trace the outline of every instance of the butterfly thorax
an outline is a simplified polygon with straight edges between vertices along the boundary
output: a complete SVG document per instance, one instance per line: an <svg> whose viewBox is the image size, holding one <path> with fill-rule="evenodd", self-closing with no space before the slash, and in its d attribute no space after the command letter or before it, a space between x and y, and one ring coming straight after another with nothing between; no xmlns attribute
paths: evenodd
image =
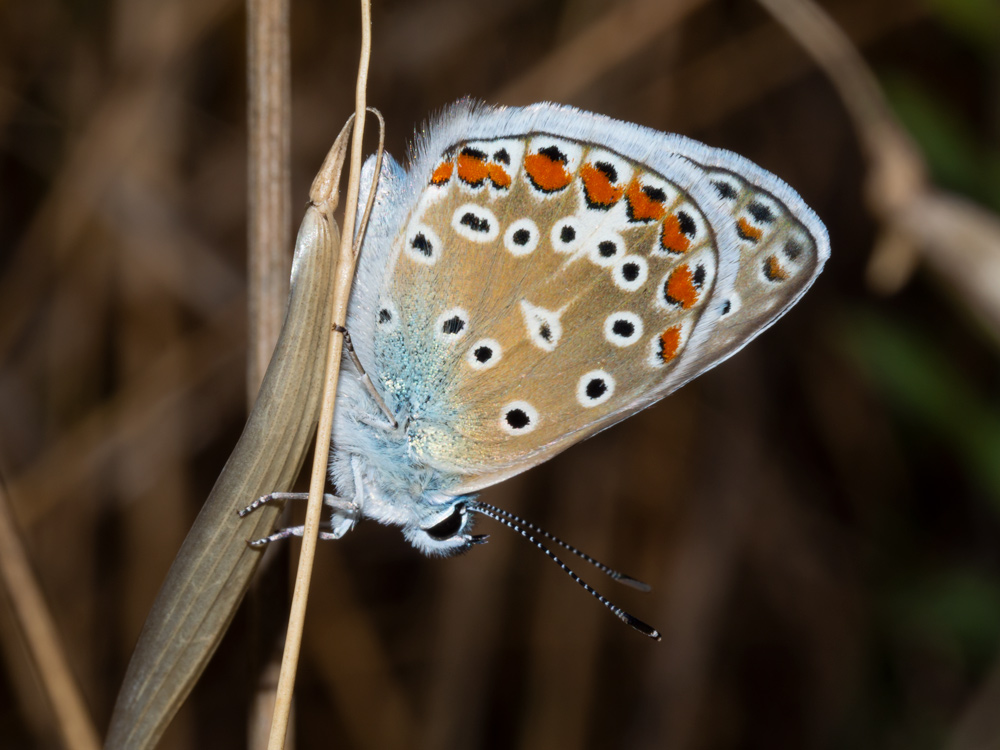
<svg viewBox="0 0 1000 750"><path fill-rule="evenodd" d="M468 548L471 517L467 517L462 506L472 497L448 492L449 487L457 484L459 478L420 461L418 446L426 439L429 419L397 397L388 399L399 424L393 428L368 394L349 373L341 382L334 432L334 449L331 464L332 473L338 495L355 503L363 516L383 524L400 526L406 539L427 554L452 554Z"/></svg>

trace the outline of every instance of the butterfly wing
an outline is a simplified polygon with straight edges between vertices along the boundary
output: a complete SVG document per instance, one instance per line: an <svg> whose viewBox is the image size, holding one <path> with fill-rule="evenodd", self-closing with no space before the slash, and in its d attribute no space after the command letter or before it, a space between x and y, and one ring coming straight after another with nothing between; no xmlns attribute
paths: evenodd
<svg viewBox="0 0 1000 750"><path fill-rule="evenodd" d="M458 105L431 128L412 167L395 187L408 211L378 218L389 247L373 310L374 368L387 401L408 423L409 453L420 463L454 477L451 492L469 493L526 469L652 403L739 349L796 301L819 273L829 249L823 225L785 183L737 156L690 141L564 107L543 105L522 109L488 109Z"/></svg>

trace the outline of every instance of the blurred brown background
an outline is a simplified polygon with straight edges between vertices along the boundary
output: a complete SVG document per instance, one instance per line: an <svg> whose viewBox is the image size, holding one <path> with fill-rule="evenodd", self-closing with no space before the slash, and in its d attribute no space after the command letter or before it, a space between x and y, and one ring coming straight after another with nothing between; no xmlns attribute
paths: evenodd
<svg viewBox="0 0 1000 750"><path fill-rule="evenodd" d="M637 594L576 566L600 591L665 633L656 645L619 623L524 541L483 520L492 542L456 560L424 560L394 530L364 523L342 541L319 548L296 702L298 748L949 748L1000 748L1000 607L1000 338L970 290L922 264L897 295L880 296L866 282L866 266L882 227L865 198L867 159L836 90L780 25L751 0L685 1L671 19L600 26L611 6L601 0L376 2L369 99L387 118L387 149L402 158L414 128L436 109L466 94L503 104L550 98L736 150L788 180L828 224L834 253L824 274L800 304L744 352L665 401L513 481L485 492L484 499L522 514L599 558L652 584L653 594ZM103 733L138 630L177 548L240 432L246 411L246 13L237 0L33 0L0 4L0 463L33 564L94 721ZM875 71L893 111L918 145L933 183L1000 211L1000 6L992 0L823 0ZM292 192L296 226L312 175L352 107L359 18L355 3L294 0L292 7ZM162 747L243 748L256 671L267 656L252 635L260 618L245 607ZM0 598L0 747L55 747L51 718L5 596ZM598 29L582 84L538 72L547 55ZM258 605L284 616L285 595L263 593Z"/></svg>

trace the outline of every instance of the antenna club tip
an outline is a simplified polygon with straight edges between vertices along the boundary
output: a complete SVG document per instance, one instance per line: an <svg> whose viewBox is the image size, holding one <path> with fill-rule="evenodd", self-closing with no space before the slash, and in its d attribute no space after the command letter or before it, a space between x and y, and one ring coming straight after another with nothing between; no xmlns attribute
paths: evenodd
<svg viewBox="0 0 1000 750"><path fill-rule="evenodd" d="M642 621L626 612L619 612L619 617L627 624L644 635L657 641L661 641L662 637L659 631Z"/></svg>
<svg viewBox="0 0 1000 750"><path fill-rule="evenodd" d="M619 582L639 591L646 593L650 592L652 588L650 585L625 574L621 574L616 580Z"/></svg>

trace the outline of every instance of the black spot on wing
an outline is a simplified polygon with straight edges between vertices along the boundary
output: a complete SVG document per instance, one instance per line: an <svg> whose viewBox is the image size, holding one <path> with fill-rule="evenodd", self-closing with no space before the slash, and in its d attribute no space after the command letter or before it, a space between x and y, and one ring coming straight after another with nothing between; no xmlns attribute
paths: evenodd
<svg viewBox="0 0 1000 750"><path fill-rule="evenodd" d="M623 319L616 319L612 325L612 330L615 335L624 338L629 338L635 333L635 326L631 321Z"/></svg>
<svg viewBox="0 0 1000 750"><path fill-rule="evenodd" d="M433 246L424 234L420 232L413 237L411 241L411 247L427 257L431 256L433 252Z"/></svg>
<svg viewBox="0 0 1000 750"><path fill-rule="evenodd" d="M522 409L518 408L514 408L507 411L505 415L505 420L510 427L515 430L521 430L529 426L531 422L529 415Z"/></svg>
<svg viewBox="0 0 1000 750"><path fill-rule="evenodd" d="M568 163L568 158L556 145L553 145L539 149L537 152L553 161L558 162L564 165Z"/></svg>
<svg viewBox="0 0 1000 750"><path fill-rule="evenodd" d="M460 223L473 231L481 233L488 233L490 230L490 223L487 218L478 216L471 212L467 212L460 218Z"/></svg>
<svg viewBox="0 0 1000 750"><path fill-rule="evenodd" d="M717 181L713 181L712 183L720 197L727 200L731 200L737 198L737 193L734 187L730 183L719 180Z"/></svg>
<svg viewBox="0 0 1000 750"><path fill-rule="evenodd" d="M764 223L768 224L773 223L776 217L771 209L764 204L754 201L747 206L747 210L756 221L760 223Z"/></svg>

